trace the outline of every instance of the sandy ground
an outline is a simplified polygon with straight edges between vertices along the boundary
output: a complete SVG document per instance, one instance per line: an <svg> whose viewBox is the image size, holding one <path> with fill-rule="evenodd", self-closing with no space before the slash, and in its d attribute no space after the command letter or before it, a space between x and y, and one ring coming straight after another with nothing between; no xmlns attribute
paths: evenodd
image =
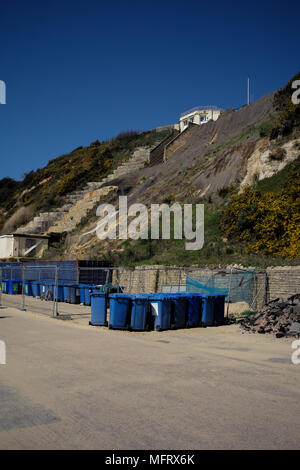
<svg viewBox="0 0 300 470"><path fill-rule="evenodd" d="M90 308L63 304L61 309L72 314L72 321L61 321L39 313L39 301L31 300L36 312L19 310L13 307L0 309L0 339L5 341L7 350L7 365L0 365L0 449L153 449L157 450L180 449L298 449L300 439L299 406L300 366L291 364L291 340L275 338L271 336L243 333L236 325L213 328L143 333L112 331L105 328L88 326ZM16 298L4 296L4 304L20 301Z"/></svg>

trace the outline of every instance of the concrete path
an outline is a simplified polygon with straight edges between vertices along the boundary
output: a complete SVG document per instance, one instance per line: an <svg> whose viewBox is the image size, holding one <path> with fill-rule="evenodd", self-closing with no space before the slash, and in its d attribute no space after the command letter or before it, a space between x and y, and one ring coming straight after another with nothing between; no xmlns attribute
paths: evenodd
<svg viewBox="0 0 300 470"><path fill-rule="evenodd" d="M180 449L298 449L300 440L299 410L300 367L291 363L291 340L277 340L273 337L245 334L236 326L163 332L137 333L114 331L88 326L88 316L76 316L70 321L57 320L37 313L25 312L10 307L0 310L0 339L5 341L7 350L7 365L0 365L0 449L152 449L157 450ZM76 312L79 307L69 306Z"/></svg>

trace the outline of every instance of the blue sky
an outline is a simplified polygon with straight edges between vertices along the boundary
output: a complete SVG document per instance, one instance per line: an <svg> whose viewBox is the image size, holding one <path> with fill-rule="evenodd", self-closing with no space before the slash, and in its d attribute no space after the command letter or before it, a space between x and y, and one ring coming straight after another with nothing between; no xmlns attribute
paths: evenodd
<svg viewBox="0 0 300 470"><path fill-rule="evenodd" d="M0 0L0 79L7 83L7 105L0 105L0 178L7 176L20 179L24 173L46 165L48 160L98 139L105 140L126 129L144 130L177 121L181 112L196 105L214 104L224 107L245 105L247 75L251 77L251 95L252 101L284 85L299 69L299 22L300 4L299 0L242 2L228 1L203 2L199 0L179 1L134 1L54 0L50 2L31 0Z"/></svg>

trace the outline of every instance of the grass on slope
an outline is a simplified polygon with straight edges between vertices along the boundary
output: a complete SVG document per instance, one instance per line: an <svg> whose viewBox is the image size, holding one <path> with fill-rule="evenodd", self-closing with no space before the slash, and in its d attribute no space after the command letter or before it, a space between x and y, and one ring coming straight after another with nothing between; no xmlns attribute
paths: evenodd
<svg viewBox="0 0 300 470"><path fill-rule="evenodd" d="M25 175L24 180L19 182L6 178L0 181L0 214L2 213L0 220L0 227L21 206L31 206L37 212L50 210L63 204L64 195L82 188L89 181L99 181L110 173L123 161L129 158L137 147L143 146L148 147L156 145L168 135L171 131L156 132L155 130L140 133L126 132L109 141L101 142L97 140L86 147L79 147L71 152L49 161L46 167L32 171Z"/></svg>
<svg viewBox="0 0 300 470"><path fill-rule="evenodd" d="M90 254L91 259L95 259L99 258L108 260L117 266L156 265L154 264L186 266L196 265L216 267L232 264L241 264L245 266L257 266L264 267L274 265L283 265L287 262L280 258L245 253L246 244L232 240L228 240L222 233L219 227L222 214L222 209L209 203L205 202L205 221L204 244L202 250L189 251L185 249L185 240L149 240L127 240L122 243L121 249L113 250L113 243L111 246L111 251L103 250L103 244L100 242L94 247Z"/></svg>
<svg viewBox="0 0 300 470"><path fill-rule="evenodd" d="M270 177L257 182L254 188L261 192L262 194L267 192L271 192L276 193L287 187L287 185L291 183L298 175L299 178L300 170L300 148L299 150L299 155L297 159L285 166L282 170Z"/></svg>

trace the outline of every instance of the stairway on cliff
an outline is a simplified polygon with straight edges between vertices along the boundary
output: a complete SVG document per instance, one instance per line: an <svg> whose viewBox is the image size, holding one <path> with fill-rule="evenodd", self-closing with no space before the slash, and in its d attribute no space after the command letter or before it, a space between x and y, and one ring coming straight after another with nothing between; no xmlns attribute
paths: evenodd
<svg viewBox="0 0 300 470"><path fill-rule="evenodd" d="M118 167L112 173L102 180L102 184L107 183L124 176L128 174L143 168L146 162L149 162L150 154L151 149L142 147L139 147L134 153L132 157L128 160L124 162Z"/></svg>
<svg viewBox="0 0 300 470"><path fill-rule="evenodd" d="M25 233L38 234L71 232L86 217L90 210L94 208L100 201L103 197L107 196L109 192L113 191L118 187L107 185L112 181L125 176L144 167L145 162L149 162L150 148L139 147L134 152L131 158L122 163L108 176L98 182L90 182L81 190L77 190L69 194L65 198L65 204L61 207L49 212L42 212L28 223L17 230L17 233Z"/></svg>

